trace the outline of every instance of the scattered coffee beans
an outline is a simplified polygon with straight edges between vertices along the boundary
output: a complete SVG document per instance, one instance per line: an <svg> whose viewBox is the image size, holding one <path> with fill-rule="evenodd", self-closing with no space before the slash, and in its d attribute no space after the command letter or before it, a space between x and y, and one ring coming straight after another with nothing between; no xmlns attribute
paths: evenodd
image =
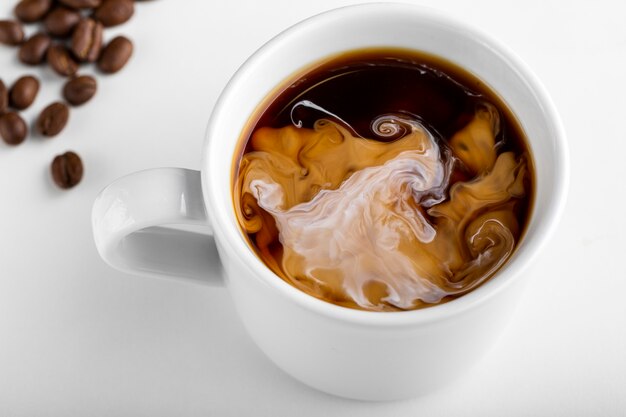
<svg viewBox="0 0 626 417"><path fill-rule="evenodd" d="M0 135L7 144L12 145L17 145L23 142L26 137L28 132L28 128L24 120L16 112L9 112L0 116Z"/></svg>
<svg viewBox="0 0 626 417"><path fill-rule="evenodd" d="M133 45L130 40L123 36L118 36L111 41L102 51L98 64L98 68L105 73L115 73L122 69L131 57L133 50Z"/></svg>
<svg viewBox="0 0 626 417"><path fill-rule="evenodd" d="M67 123L69 118L69 109L66 104L59 102L55 102L46 107L39 116L36 123L37 130L44 136L51 137L55 136L61 132Z"/></svg>
<svg viewBox="0 0 626 417"><path fill-rule="evenodd" d="M18 45L22 42L24 38L24 34L23 29L20 23L12 20L0 20L0 43L10 45Z"/></svg>
<svg viewBox="0 0 626 417"><path fill-rule="evenodd" d="M60 6L53 9L45 18L43 22L45 30L52 36L61 37L69 36L74 28L82 18L79 12L62 6Z"/></svg>
<svg viewBox="0 0 626 417"><path fill-rule="evenodd" d="M83 165L80 157L74 152L69 151L56 156L51 163L51 174L53 180L57 186L63 189L68 189L73 187L81 181L83 174Z"/></svg>
<svg viewBox="0 0 626 417"><path fill-rule="evenodd" d="M0 78L0 116L6 112L8 111L8 103L9 97L8 90L3 81Z"/></svg>
<svg viewBox="0 0 626 417"><path fill-rule="evenodd" d="M80 61L95 62L99 57L102 46L102 41L103 25L101 23L89 18L80 21L74 30L71 42L71 49L75 57Z"/></svg>
<svg viewBox="0 0 626 417"><path fill-rule="evenodd" d="M11 88L9 95L11 108L12 107L19 110L23 110L29 107L34 101L38 93L40 86L39 80L32 76L23 76L18 79Z"/></svg>
<svg viewBox="0 0 626 417"><path fill-rule="evenodd" d="M52 0L21 0L16 6L14 10L16 17L22 21L27 23L34 22L41 20L44 16L49 10L52 4Z"/></svg>
<svg viewBox="0 0 626 417"><path fill-rule="evenodd" d="M124 23L130 19L134 13L134 5L133 0L104 0L100 6L94 11L94 18L102 23L106 27L115 26Z"/></svg>
<svg viewBox="0 0 626 417"><path fill-rule="evenodd" d="M37 65L41 63L46 55L48 49L50 45L51 41L50 37L48 35L41 33L37 33L31 37L21 45L18 55L21 62L27 65Z"/></svg>
<svg viewBox="0 0 626 417"><path fill-rule="evenodd" d="M78 71L78 64L72 57L67 49L62 44L52 44L47 51L47 61L51 68L60 75L65 76L72 76Z"/></svg>
<svg viewBox="0 0 626 417"><path fill-rule="evenodd" d="M84 104L94 96L97 90L97 83L94 77L88 76L79 76L66 82L63 89L63 98L71 104L75 106Z"/></svg>
<svg viewBox="0 0 626 417"><path fill-rule="evenodd" d="M0 20L0 44L19 46L18 59L25 65L38 65L45 61L57 74L70 78L65 82L62 92L63 97L69 105L78 106L90 101L97 92L97 81L93 76L77 75L80 64L94 61L102 73L116 73L126 65L133 53L133 43L124 36L117 36L104 47L103 42L104 28L123 24L133 17L136 0L17 0L14 13L18 20ZM28 125L18 113L11 110L24 110L31 106L37 97L40 87L40 81L32 76L23 76L14 82L9 90L0 78L0 135L7 144L16 145L24 141L28 133ZM73 151L55 157L51 168L54 181L61 188L71 188L81 180L83 170L80 158ZM69 106L61 102L54 102L41 111L34 126L41 135L51 137L58 135L65 127L69 119ZM26 23L42 22L38 25L42 30L26 40L21 22Z"/></svg>

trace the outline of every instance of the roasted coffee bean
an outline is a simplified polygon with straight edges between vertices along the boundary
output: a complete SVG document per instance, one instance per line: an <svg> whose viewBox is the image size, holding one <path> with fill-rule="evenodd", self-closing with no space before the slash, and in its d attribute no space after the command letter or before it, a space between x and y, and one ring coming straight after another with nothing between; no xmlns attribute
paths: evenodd
<svg viewBox="0 0 626 417"><path fill-rule="evenodd" d="M23 22L29 23L34 22L41 20L50 9L52 4L52 0L21 0L16 6L14 10L15 16Z"/></svg>
<svg viewBox="0 0 626 417"><path fill-rule="evenodd" d="M76 74L79 65L74 60L67 49L62 44L52 44L47 51L47 61L51 68L60 75L65 76L70 76Z"/></svg>
<svg viewBox="0 0 626 417"><path fill-rule="evenodd" d="M134 4L132 0L104 0L102 4L94 12L94 18L102 23L106 27L115 26L124 23L130 19L134 13Z"/></svg>
<svg viewBox="0 0 626 417"><path fill-rule="evenodd" d="M74 31L72 36L71 49L75 57L80 61L95 62L98 58L102 48L102 40L103 24L90 18L80 20Z"/></svg>
<svg viewBox="0 0 626 417"><path fill-rule="evenodd" d="M41 63L45 57L51 42L50 36L42 33L38 33L34 35L21 45L18 56L21 62L28 65L36 65Z"/></svg>
<svg viewBox="0 0 626 417"><path fill-rule="evenodd" d="M8 90L3 81L0 78L0 116L7 112L8 111L8 107L9 95Z"/></svg>
<svg viewBox="0 0 626 417"><path fill-rule="evenodd" d="M81 181L83 174L83 165L80 157L76 153L69 151L63 154L56 156L51 163L51 175L53 180L57 186L63 189L68 189L73 187Z"/></svg>
<svg viewBox="0 0 626 417"><path fill-rule="evenodd" d="M37 130L43 135L49 137L55 136L61 132L67 123L69 116L69 109L66 104L59 102L55 102L46 107L39 116L36 123Z"/></svg>
<svg viewBox="0 0 626 417"><path fill-rule="evenodd" d="M11 20L0 20L0 43L10 45L18 45L22 42L24 38L24 34L22 26L19 22Z"/></svg>
<svg viewBox="0 0 626 417"><path fill-rule="evenodd" d="M61 3L69 7L76 9L94 8L99 7L103 0L57 0Z"/></svg>
<svg viewBox="0 0 626 417"><path fill-rule="evenodd" d="M23 76L18 79L11 88L9 95L10 97L10 104L14 109L23 110L29 107L34 101L38 93L40 86L39 80L32 76Z"/></svg>
<svg viewBox="0 0 626 417"><path fill-rule="evenodd" d="M102 51L98 64L100 70L105 73L114 73L123 68L130 58L133 51L133 45L130 40L123 36L118 36L111 41Z"/></svg>
<svg viewBox="0 0 626 417"><path fill-rule="evenodd" d="M24 120L16 112L9 112L0 116L0 135L7 144L12 145L17 145L23 142L26 137L28 132L28 128Z"/></svg>
<svg viewBox="0 0 626 417"><path fill-rule="evenodd" d="M45 17L43 22L46 30L50 35L60 37L65 37L70 35L75 27L81 19L81 16L79 12L65 7L60 6L55 8Z"/></svg>
<svg viewBox="0 0 626 417"><path fill-rule="evenodd" d="M67 81L63 89L63 96L69 103L76 106L83 104L90 100L95 94L97 90L97 83L94 77L88 76L80 76Z"/></svg>

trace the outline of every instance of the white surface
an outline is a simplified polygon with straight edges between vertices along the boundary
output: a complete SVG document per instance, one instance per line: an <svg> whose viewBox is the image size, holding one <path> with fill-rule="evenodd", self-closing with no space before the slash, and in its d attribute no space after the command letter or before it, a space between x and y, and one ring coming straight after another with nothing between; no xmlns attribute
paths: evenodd
<svg viewBox="0 0 626 417"><path fill-rule="evenodd" d="M137 50L127 69L113 76L99 78L100 90L92 102L72 112L68 128L56 139L31 138L15 149L0 144L0 393L0 416L90 416L295 415L586 415L623 415L626 411L626 273L620 261L626 248L626 222L623 213L626 141L622 126L626 88L626 28L623 23L624 7L618 2L529 1L513 3L490 1L423 1L457 15L499 37L526 60L548 87L559 109L570 138L572 172L570 196L566 213L556 235L534 267L535 272L513 321L492 352L473 373L441 392L406 402L383 404L359 403L327 396L297 383L270 364L245 334L225 290L131 276L111 270L97 257L90 230L90 207L99 190L115 178L140 169L161 166L199 167L204 129L211 107L230 75L249 54L278 31L314 13L351 2L343 1L290 2L278 1L218 3L199 0L162 0L138 4L136 16L129 24L105 32L108 39L117 31L130 35ZM58 98L62 81L46 69L30 69L17 64L13 49L0 48L0 76L7 84L23 73L35 73L47 81L34 106L25 113L30 121L45 104ZM48 165L53 156L70 148L82 154L87 172L81 185L68 192L57 191L48 178ZM1 2L0 16L8 16L13 2Z"/></svg>

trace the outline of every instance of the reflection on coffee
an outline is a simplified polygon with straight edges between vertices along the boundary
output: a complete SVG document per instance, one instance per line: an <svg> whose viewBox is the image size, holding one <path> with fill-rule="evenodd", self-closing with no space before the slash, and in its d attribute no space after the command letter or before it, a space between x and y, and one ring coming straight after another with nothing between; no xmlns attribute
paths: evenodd
<svg viewBox="0 0 626 417"><path fill-rule="evenodd" d="M395 49L357 51L330 59L293 78L266 102L252 119L242 138L242 150L235 165L234 197L237 219L252 248L271 270L291 285L317 298L346 307L376 311L412 310L446 302L470 291L489 279L513 253L528 221L534 188L531 156L519 125L501 100L480 81L453 64L425 54Z"/></svg>

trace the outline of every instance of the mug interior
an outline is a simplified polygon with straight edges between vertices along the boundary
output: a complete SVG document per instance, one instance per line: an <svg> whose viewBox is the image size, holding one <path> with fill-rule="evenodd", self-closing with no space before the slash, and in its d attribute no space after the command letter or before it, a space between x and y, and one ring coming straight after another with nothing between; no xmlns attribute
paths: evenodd
<svg viewBox="0 0 626 417"><path fill-rule="evenodd" d="M203 165L203 189L208 212L216 237L230 256L247 265L251 275L266 282L304 306L338 318L369 322L398 323L454 314L494 294L521 274L554 229L564 204L568 174L567 152L564 133L557 113L544 88L524 63L500 43L480 31L431 9L401 4L368 4L338 9L312 17L286 30L267 43L245 62L228 84L216 104L208 126ZM486 83L510 107L526 134L534 161L536 180L535 199L526 234L511 257L490 280L471 292L447 303L419 310L389 313L352 310L319 300L296 289L271 272L253 252L237 225L232 195L232 171L243 130L259 104L278 86L295 73L330 56L346 51L372 47L396 47L417 50L439 56L464 68Z"/></svg>

